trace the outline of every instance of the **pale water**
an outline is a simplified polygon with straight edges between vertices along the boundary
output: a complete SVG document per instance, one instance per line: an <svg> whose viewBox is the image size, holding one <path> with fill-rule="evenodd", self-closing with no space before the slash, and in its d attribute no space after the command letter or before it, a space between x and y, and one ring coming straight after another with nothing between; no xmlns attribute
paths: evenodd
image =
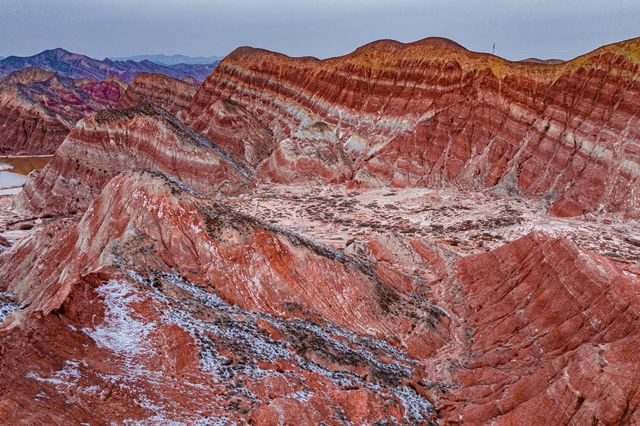
<svg viewBox="0 0 640 426"><path fill-rule="evenodd" d="M13 194L20 192L28 174L35 169L44 167L52 157L49 156L41 156L37 157L0 157L0 195Z"/></svg>

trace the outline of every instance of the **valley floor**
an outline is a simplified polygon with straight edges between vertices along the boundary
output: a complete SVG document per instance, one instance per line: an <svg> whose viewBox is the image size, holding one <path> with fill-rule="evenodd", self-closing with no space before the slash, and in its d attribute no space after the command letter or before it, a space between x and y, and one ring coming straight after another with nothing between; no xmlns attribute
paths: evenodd
<svg viewBox="0 0 640 426"><path fill-rule="evenodd" d="M236 210L270 223L288 228L335 248L343 248L352 240L368 240L375 236L393 233L410 238L417 238L444 248L453 259L476 253L487 252L534 231L544 232L553 237L567 237L582 248L597 252L625 265L631 270L640 273L640 232L638 224L612 217L559 218L547 215L545 206L535 201L488 192L468 192L419 188L354 190L341 186L287 186L262 184L255 192L226 200Z"/></svg>

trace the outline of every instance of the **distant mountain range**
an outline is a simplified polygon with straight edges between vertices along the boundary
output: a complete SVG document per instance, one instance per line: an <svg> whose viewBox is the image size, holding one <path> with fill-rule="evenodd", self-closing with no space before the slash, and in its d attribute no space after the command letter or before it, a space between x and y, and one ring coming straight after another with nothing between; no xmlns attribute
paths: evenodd
<svg viewBox="0 0 640 426"><path fill-rule="evenodd" d="M177 54L173 55L155 54L151 54L147 55L140 55L125 57L117 57L109 58L115 61L125 61L132 60L138 62L146 60L162 65L191 64L212 64L220 61L221 57L214 56L206 57L202 56L194 57Z"/></svg>
<svg viewBox="0 0 640 426"><path fill-rule="evenodd" d="M60 48L46 50L35 55L27 57L10 56L0 60L0 78L19 70L30 67L36 67L55 72L62 76L75 79L82 78L92 78L96 80L102 80L110 76L114 75L130 83L135 76L142 72L162 74L178 79L183 79L190 77L202 82L215 67L216 63L204 64L187 64L183 63L168 65L163 65L147 59L140 61L128 60L124 61L108 59L100 60L79 54L70 52Z"/></svg>

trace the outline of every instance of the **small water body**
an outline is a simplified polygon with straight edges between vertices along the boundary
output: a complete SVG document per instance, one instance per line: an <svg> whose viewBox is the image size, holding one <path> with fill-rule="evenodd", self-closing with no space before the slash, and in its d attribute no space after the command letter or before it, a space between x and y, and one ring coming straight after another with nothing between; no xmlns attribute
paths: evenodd
<svg viewBox="0 0 640 426"><path fill-rule="evenodd" d="M20 192L28 174L33 170L44 167L50 160L52 156L39 156L35 157L0 157L0 195L13 194Z"/></svg>

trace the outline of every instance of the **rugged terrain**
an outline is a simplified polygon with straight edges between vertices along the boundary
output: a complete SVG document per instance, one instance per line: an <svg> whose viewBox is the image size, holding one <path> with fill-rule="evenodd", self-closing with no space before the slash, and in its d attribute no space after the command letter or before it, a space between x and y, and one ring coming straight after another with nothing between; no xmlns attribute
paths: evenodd
<svg viewBox="0 0 640 426"><path fill-rule="evenodd" d="M26 68L8 75L0 83L0 154L50 154L54 152L76 121L94 111L114 107L124 92L126 84L113 78L97 81L89 79L73 80L39 68Z"/></svg>
<svg viewBox="0 0 640 426"><path fill-rule="evenodd" d="M118 108L125 108L134 107L143 103L150 103L161 107L170 113L176 115L180 111L190 105L190 101L197 91L198 88L191 83L175 79L159 74L141 73L133 80L120 100L118 104Z"/></svg>
<svg viewBox="0 0 640 426"><path fill-rule="evenodd" d="M44 51L32 56L24 57L11 56L0 60L0 77L28 67L38 67L72 79L87 78L102 80L114 75L129 83L141 72L157 73L180 79L188 77L193 77L200 81L207 77L215 66L215 62L210 64L185 64L163 65L147 60L137 62L132 60L122 61L115 61L108 58L100 60L58 48Z"/></svg>
<svg viewBox="0 0 640 426"><path fill-rule="evenodd" d="M219 130L212 105L221 100L229 99L241 105L253 117L274 133L276 142L286 138L302 127L319 121L333 127L344 151L353 161L352 185L362 187L390 185L397 187L462 187L470 190L499 186L506 191L547 200L554 215L567 216L602 211L637 217L640 210L639 180L640 144L639 126L640 84L637 80L640 42L636 39L604 47L568 62L556 64L512 63L491 55L473 53L450 41L442 39L427 39L407 45L392 41L380 41L362 47L349 55L322 61L312 58L292 58L259 49L239 48L220 63L197 94L190 109L180 116L187 124L213 138Z"/></svg>
<svg viewBox="0 0 640 426"><path fill-rule="evenodd" d="M146 74L133 81L121 103L129 109L96 111L76 124L45 168L31 173L20 194L0 197L0 412L8 424L541 424L640 424L640 354L640 226L638 222L640 47L638 39L607 46L568 62L508 62L494 56L474 53L444 39L428 39L408 45L381 40L345 56L322 61L242 47L224 59L193 97L184 83Z"/></svg>

